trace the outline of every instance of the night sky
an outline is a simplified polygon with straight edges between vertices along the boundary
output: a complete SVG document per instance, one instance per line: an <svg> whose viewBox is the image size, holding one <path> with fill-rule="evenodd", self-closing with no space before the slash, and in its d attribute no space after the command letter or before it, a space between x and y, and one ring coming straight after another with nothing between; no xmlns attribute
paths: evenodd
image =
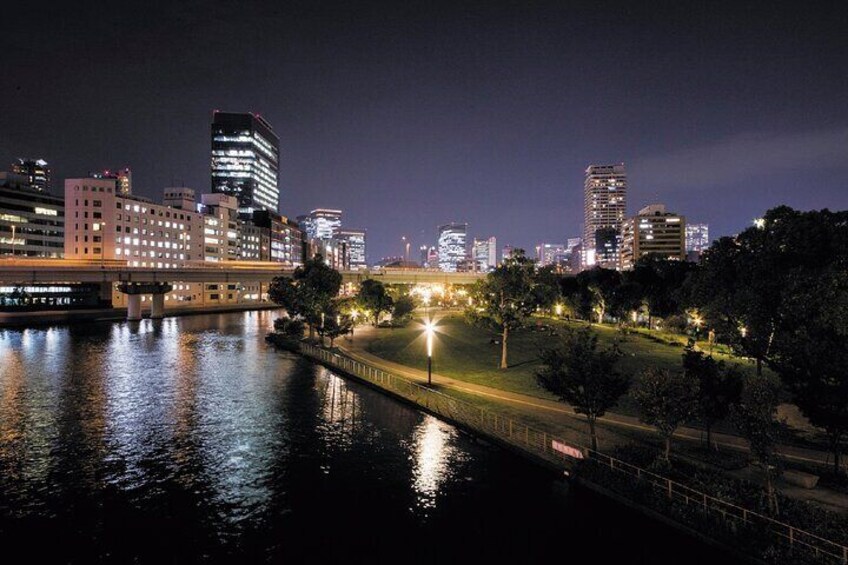
<svg viewBox="0 0 848 565"><path fill-rule="evenodd" d="M437 223L468 221L470 237L497 235L499 247L507 243L531 249L539 241L557 242L581 234L583 170L590 163L624 162L629 168L629 213L652 202L663 202L692 221L709 221L714 236L737 233L768 208L783 203L802 208L848 209L848 20L843 2L742 3L637 2L607 5L602 2L423 4L196 2L172 3L4 3L0 70L0 169L19 156L44 157L54 166L54 188L61 189L62 179L95 170L130 165L136 193L159 200L164 186L183 185L209 191L209 125L212 109L261 113L281 136L281 212L292 217L319 206L343 208L345 225L369 229L369 259L402 252L401 235L410 235L414 247L435 241Z"/></svg>

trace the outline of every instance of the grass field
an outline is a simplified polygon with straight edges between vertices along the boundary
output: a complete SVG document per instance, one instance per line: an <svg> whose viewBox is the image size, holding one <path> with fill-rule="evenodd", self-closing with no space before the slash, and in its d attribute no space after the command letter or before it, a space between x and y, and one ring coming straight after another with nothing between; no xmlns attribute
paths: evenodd
<svg viewBox="0 0 848 565"><path fill-rule="evenodd" d="M449 315L439 319L434 344L433 367L434 372L465 381L544 398L553 398L550 394L539 387L535 380L535 371L539 368L538 353L541 348L553 345L558 338L547 331L539 331L533 326L512 333L509 340L509 370L498 370L501 346L491 341L500 337L496 334L467 324L460 315ZM593 325L602 347L617 342L623 354L619 366L620 370L635 377L645 368L652 366L680 371L683 342L672 345L652 339L650 335L639 333L621 334L617 329L606 326ZM416 320L404 328L381 329L379 335L368 347L369 352L388 360L426 371L426 344L423 334L423 326ZM585 326L584 322L569 322L538 318L537 323L559 328L566 325ZM739 364L747 371L754 372L754 363L718 354L718 358ZM624 413L635 413L631 400L625 397L617 411Z"/></svg>

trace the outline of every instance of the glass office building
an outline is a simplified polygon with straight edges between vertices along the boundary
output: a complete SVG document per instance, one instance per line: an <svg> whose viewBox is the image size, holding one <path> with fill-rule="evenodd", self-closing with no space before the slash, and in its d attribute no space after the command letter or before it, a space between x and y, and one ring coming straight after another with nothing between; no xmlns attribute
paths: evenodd
<svg viewBox="0 0 848 565"><path fill-rule="evenodd" d="M248 215L257 210L267 210L277 213L279 206L278 170L279 158L279 139L268 122L255 113L229 113L215 111L211 128L211 189L213 193L224 193L237 198L239 213Z"/></svg>
<svg viewBox="0 0 848 565"><path fill-rule="evenodd" d="M451 223L439 226L438 231L438 247L439 259L438 261L440 270L446 272L457 272L461 264L465 262L467 258L466 244L467 230L467 224L463 223Z"/></svg>

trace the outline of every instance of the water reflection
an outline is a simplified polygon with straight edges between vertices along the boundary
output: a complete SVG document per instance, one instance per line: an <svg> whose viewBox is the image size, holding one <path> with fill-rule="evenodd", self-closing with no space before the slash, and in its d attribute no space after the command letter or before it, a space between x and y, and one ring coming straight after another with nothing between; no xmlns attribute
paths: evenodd
<svg viewBox="0 0 848 565"><path fill-rule="evenodd" d="M32 562L283 562L410 561L512 559L527 562L560 555L543 541L563 537L564 517L575 514L552 499L549 475L498 450L475 442L449 425L293 355L274 351L263 342L276 314L263 312L110 324L90 324L21 331L0 330L0 543L8 556L25 550ZM51 543L26 543L32 531ZM491 520L495 516L517 516L518 522ZM514 523L527 523L526 529L516 533ZM436 539L438 543L420 544L421 539ZM584 544L584 534L572 541Z"/></svg>

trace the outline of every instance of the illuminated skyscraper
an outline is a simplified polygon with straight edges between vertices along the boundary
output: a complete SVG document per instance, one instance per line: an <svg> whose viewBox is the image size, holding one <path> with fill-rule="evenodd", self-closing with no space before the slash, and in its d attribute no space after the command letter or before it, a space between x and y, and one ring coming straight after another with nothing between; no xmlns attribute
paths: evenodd
<svg viewBox="0 0 848 565"><path fill-rule="evenodd" d="M693 252L699 254L708 249L710 245L709 230L708 224L703 223L686 224L686 249L687 253Z"/></svg>
<svg viewBox="0 0 848 565"><path fill-rule="evenodd" d="M584 193L584 210L583 263L584 267L591 267L597 264L606 268L618 268L618 252L619 242L612 242L608 235L613 232L620 233L626 214L627 192L627 179L624 163L614 165L592 165L585 170ZM596 233L600 230L606 230L600 233L603 249L598 249L598 238Z"/></svg>
<svg viewBox="0 0 848 565"><path fill-rule="evenodd" d="M317 239L325 240L330 239L337 239L340 235L342 211L333 209L315 209L308 214L300 216L297 219L301 228L304 232L308 240Z"/></svg>
<svg viewBox="0 0 848 565"><path fill-rule="evenodd" d="M466 244L467 230L467 224L463 223L449 223L438 227L438 237L439 269L445 272L457 272L460 264L466 260L467 256Z"/></svg>
<svg viewBox="0 0 848 565"><path fill-rule="evenodd" d="M475 263L475 269L482 271L489 271L497 268L497 247L496 238L493 236L486 239L479 240L475 238L472 247L472 256Z"/></svg>
<svg viewBox="0 0 848 565"><path fill-rule="evenodd" d="M41 159L18 158L11 166L13 174L26 176L30 187L43 192L48 192L51 187L51 169L49 165L45 160Z"/></svg>
<svg viewBox="0 0 848 565"><path fill-rule="evenodd" d="M211 192L225 193L237 198L239 205L238 211L242 214L250 214L256 210L267 210L277 213L279 206L278 170L279 156L279 139L268 122L257 114L247 113L228 113L215 111L211 128Z"/></svg>
<svg viewBox="0 0 848 565"><path fill-rule="evenodd" d="M348 256L348 267L353 270L367 268L366 241L366 230L362 229L341 229L339 232L340 239L346 242L346 249Z"/></svg>

